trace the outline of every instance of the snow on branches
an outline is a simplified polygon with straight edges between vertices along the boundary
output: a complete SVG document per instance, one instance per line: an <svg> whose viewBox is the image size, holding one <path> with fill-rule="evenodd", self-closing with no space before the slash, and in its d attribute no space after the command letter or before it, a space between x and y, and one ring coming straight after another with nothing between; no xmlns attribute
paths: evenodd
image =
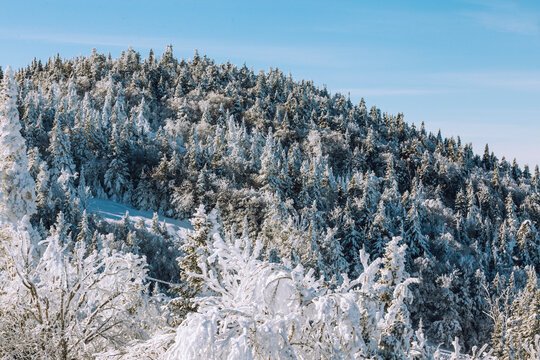
<svg viewBox="0 0 540 360"><path fill-rule="evenodd" d="M0 343L0 354L9 354L9 358L25 358L38 359L51 358L64 359L81 358L108 347L124 345L132 339L145 337L144 331L152 327L142 312L146 302L143 295L146 272L144 259L130 253L123 254L106 248L90 252L86 244L78 241L71 251L59 242L58 235L49 236L38 248L32 245L27 232L20 231L8 233L3 231L2 248L5 255L0 260Z"/></svg>
<svg viewBox="0 0 540 360"><path fill-rule="evenodd" d="M226 241L217 232L212 239L210 256L198 263L202 273L189 273L193 277L201 280L212 291L192 300L198 304L198 310L189 314L176 331L176 340L165 354L164 359L191 359L202 358L225 359L299 359L373 357L388 352L406 358L411 350L410 340L413 336L407 314L403 309L407 296L407 286L417 280L410 278L399 280L392 290L391 306L387 306L380 296L388 285L376 282L381 276L381 259L369 262L369 257L362 249L360 256L364 270L357 279L349 280L346 276L344 281L339 287L332 289L321 279L316 278L313 270L306 271L300 264L292 269L285 266L260 260L262 247L259 242L252 248L250 242L244 240Z"/></svg>

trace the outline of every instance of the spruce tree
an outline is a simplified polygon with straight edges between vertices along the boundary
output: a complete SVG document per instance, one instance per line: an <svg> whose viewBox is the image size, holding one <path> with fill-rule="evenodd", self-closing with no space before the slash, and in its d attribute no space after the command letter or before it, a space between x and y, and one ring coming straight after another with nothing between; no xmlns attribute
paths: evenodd
<svg viewBox="0 0 540 360"><path fill-rule="evenodd" d="M426 238L422 233L419 214L414 199L410 208L407 213L404 224L404 230L403 241L408 247L409 254L414 258L420 255L428 254L428 250Z"/></svg>
<svg viewBox="0 0 540 360"><path fill-rule="evenodd" d="M172 302L172 306L182 319L188 313L194 310L197 306L190 300L195 296L203 292L209 291L209 289L205 288L202 280L197 276L208 270L200 267L205 265L211 251L212 236L221 232L220 225L217 220L218 214L216 209L209 213L211 214L207 214L203 205L200 205L190 221L195 230L188 235L186 241L181 247L182 257L178 259L181 272L180 276L183 281L182 287L177 289L182 298Z"/></svg>
<svg viewBox="0 0 540 360"><path fill-rule="evenodd" d="M503 360L520 359L534 360L526 349L527 346L534 344L535 338L540 332L540 290L536 272L533 267L529 266L527 270L528 279L525 288L520 291L516 296L510 308L510 314L507 323L507 332L506 337L508 340L503 351Z"/></svg>
<svg viewBox="0 0 540 360"><path fill-rule="evenodd" d="M36 211L35 196L35 184L27 169L28 165L27 152L25 141L21 135L21 128L19 120L19 113L17 107L17 87L12 70L8 67L2 80L0 91L0 149L1 153L0 160L0 205L2 209L0 219L0 227L17 225L24 217L28 220Z"/></svg>

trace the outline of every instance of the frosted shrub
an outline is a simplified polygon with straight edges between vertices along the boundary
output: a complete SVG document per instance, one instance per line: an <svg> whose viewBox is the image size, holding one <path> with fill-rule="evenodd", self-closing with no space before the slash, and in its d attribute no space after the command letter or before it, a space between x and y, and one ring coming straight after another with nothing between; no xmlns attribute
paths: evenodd
<svg viewBox="0 0 540 360"><path fill-rule="evenodd" d="M85 243L77 242L71 252L59 243L57 235L50 236L40 247L32 246L27 232L3 230L2 248L5 254L0 266L0 354L8 358L43 359L67 359L88 357L95 352L111 346L123 345L132 339L144 337L144 331L151 327L150 323L145 324L145 316L140 310L144 304L143 293L144 288L143 281L146 272L144 259L129 253L123 254L105 249L89 253Z"/></svg>
<svg viewBox="0 0 540 360"><path fill-rule="evenodd" d="M233 244L224 241L219 234L214 234L210 257L198 263L203 273L192 273L191 276L201 279L214 294L194 298L199 307L197 312L190 313L177 329L175 342L165 354L165 359L299 359L372 357L383 352L380 345L392 335L392 344L400 344L399 334L392 333L392 329L401 328L404 335L410 327L407 317L402 308L407 297L407 287L414 279L407 279L395 286L390 307L379 298L383 285L377 283L380 273L382 260L378 259L372 262L364 251L359 252L364 270L357 279L351 281L345 276L344 282L337 289L330 289L322 279L317 279L312 270L307 271L301 266L291 269L284 266L259 260L261 249L260 243L251 249L250 244L242 241ZM398 356L407 356L408 347L396 346L390 350Z"/></svg>

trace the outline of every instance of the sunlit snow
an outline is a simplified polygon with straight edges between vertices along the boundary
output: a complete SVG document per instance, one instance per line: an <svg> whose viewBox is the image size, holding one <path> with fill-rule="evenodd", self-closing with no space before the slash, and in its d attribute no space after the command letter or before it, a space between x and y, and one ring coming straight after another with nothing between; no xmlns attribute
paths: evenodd
<svg viewBox="0 0 540 360"><path fill-rule="evenodd" d="M135 224L142 220L148 229L150 229L152 224L153 214L151 211L145 211L136 209L127 205L108 200L94 198L87 201L87 212L99 215L104 218L104 220L112 222L120 222L128 211L129 215L129 220ZM186 237L186 234L193 230L193 228L188 220L180 220L169 218L158 214L160 225L165 221L168 233L172 236L182 239Z"/></svg>

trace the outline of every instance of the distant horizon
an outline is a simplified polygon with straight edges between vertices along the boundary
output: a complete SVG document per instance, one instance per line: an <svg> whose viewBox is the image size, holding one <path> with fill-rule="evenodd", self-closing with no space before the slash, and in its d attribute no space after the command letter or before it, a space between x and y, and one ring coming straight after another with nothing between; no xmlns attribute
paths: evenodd
<svg viewBox="0 0 540 360"><path fill-rule="evenodd" d="M540 4L530 1L511 1L457 0L441 3L419 1L412 5L393 0L383 6L366 2L343 1L333 4L317 1L301 1L291 4L281 1L271 5L237 1L228 5L209 1L161 1L156 4L96 1L91 4L73 4L66 1L53 0L26 8L24 2L4 4L4 21L0 28L0 66L18 68L29 65L34 57L45 61L58 53L63 59L90 55L92 49L116 57L130 46L145 58L152 47L158 57L172 43L176 58L191 58L196 50L220 63L228 61L240 67L244 62L255 71L277 68L297 80L312 80L317 87L326 86L331 93L348 94L355 105L363 96L369 108L373 105L390 114L403 113L407 122L418 126L424 121L427 130L436 133L440 129L443 137L460 136L463 143L472 143L475 153L482 154L486 143L500 160L504 156L510 163L515 157L522 168L527 163L532 170L540 161L540 72L537 68L540 58Z"/></svg>

